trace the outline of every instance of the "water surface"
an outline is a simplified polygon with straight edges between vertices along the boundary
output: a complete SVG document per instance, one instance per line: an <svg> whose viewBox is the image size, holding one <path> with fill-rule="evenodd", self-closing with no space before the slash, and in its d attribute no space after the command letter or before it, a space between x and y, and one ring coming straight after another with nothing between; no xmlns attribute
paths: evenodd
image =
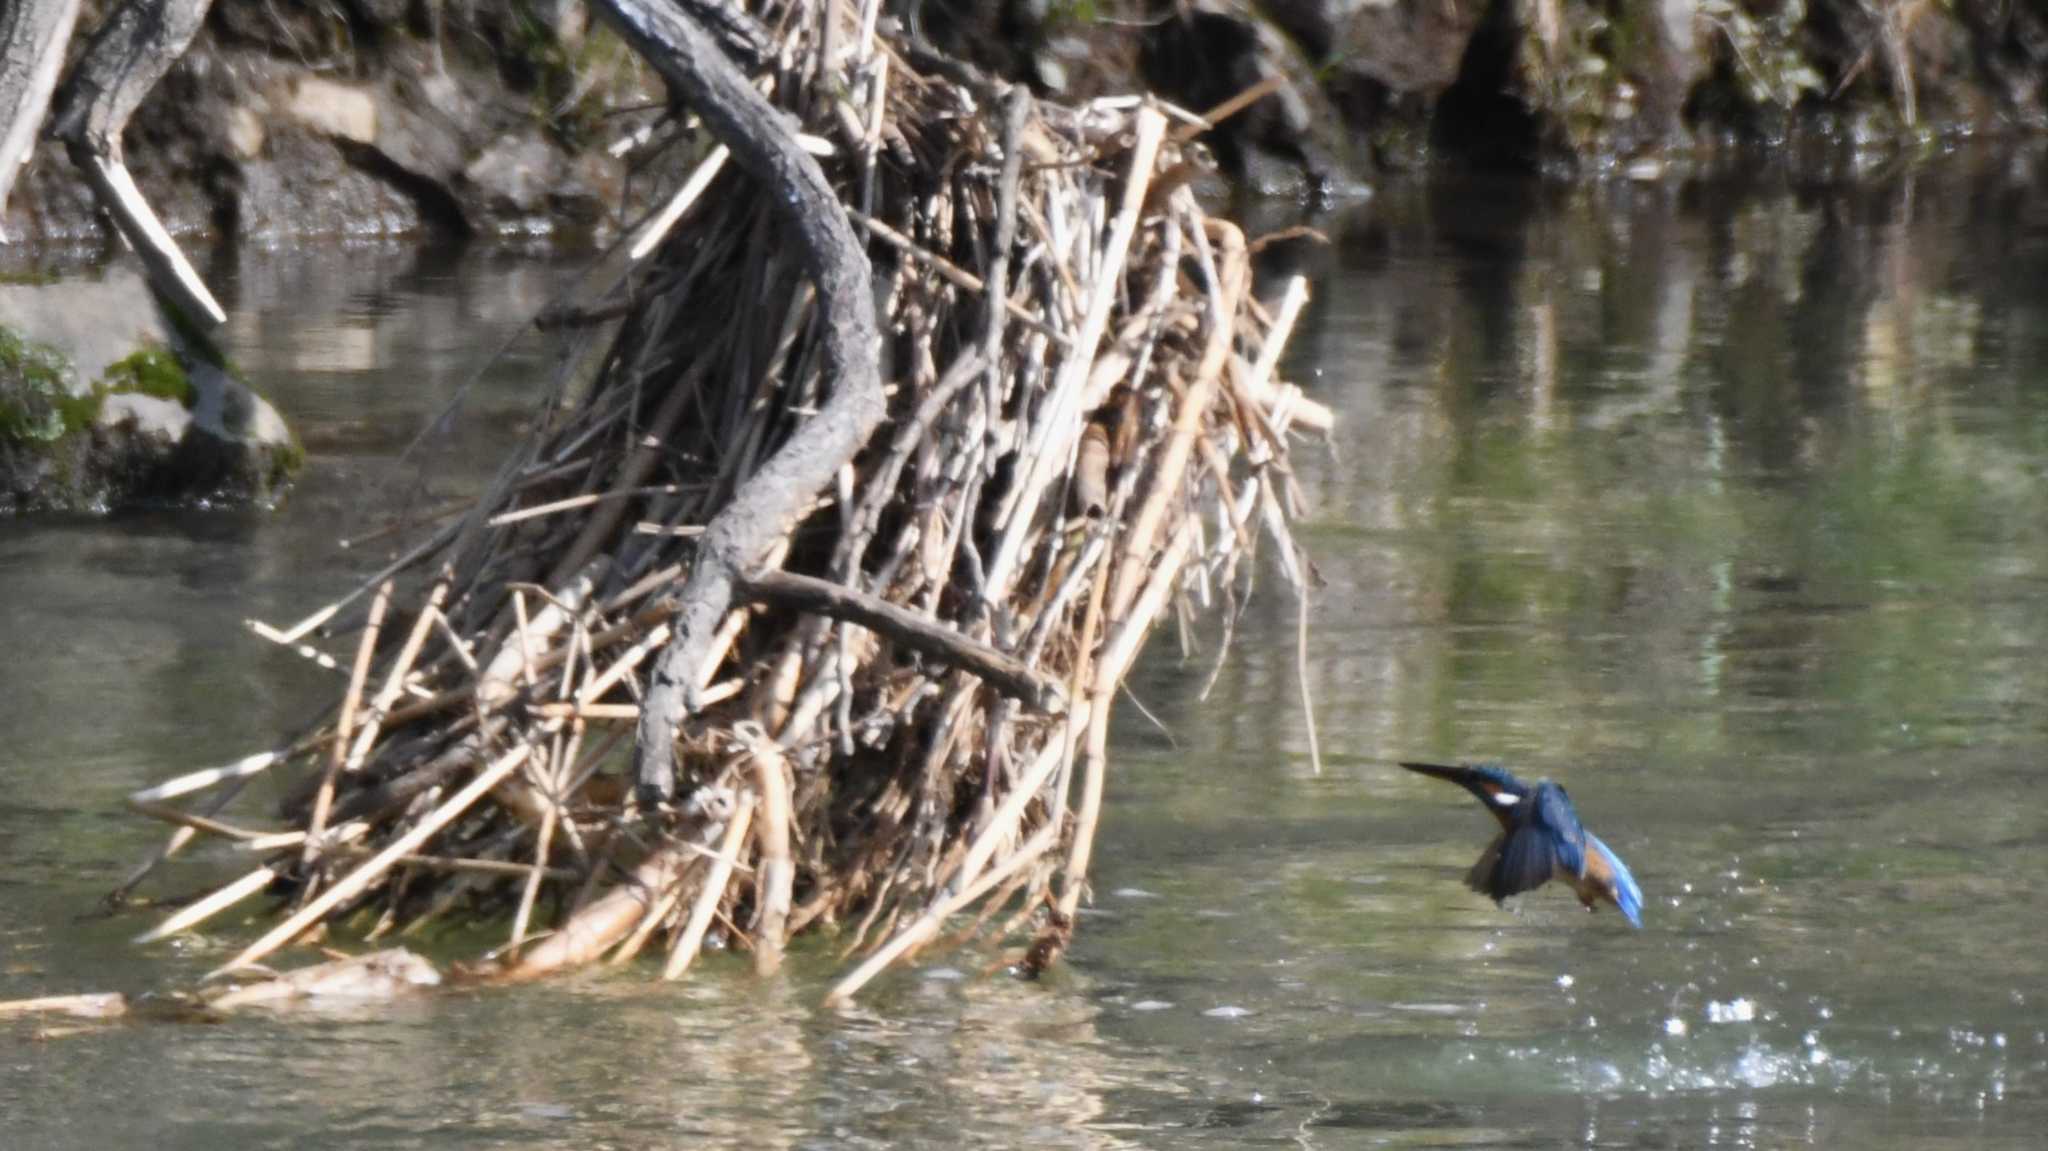
<svg viewBox="0 0 2048 1151"><path fill-rule="evenodd" d="M0 1109L20 1146L1527 1146L2036 1146L2048 1124L2048 967L2033 886L2048 840L2048 813L2034 797L2048 724L2048 204L2020 162L1834 188L1396 186L1337 222L1292 372L1343 416L1334 448L1297 455L1320 578L1308 655L1325 769L1311 772L1294 674L1294 602L1265 577L1213 692L1202 700L1216 632L1160 637L1133 689L1165 729L1122 711L1096 896L1066 966L1038 985L990 974L1000 956L954 953L885 979L853 1013L816 1010L834 960L814 941L772 985L712 962L681 989L597 976L512 992L452 995L357 1018L119 1027L38 1038L32 1025L0 1029ZM135 919L79 919L156 835L117 809L128 789L265 745L328 698L335 680L245 636L239 618L293 619L379 563L377 544L335 548L413 492L395 455L566 273L545 264L374 251L241 257L225 280L234 351L302 430L314 457L307 483L276 513L0 523L0 731L0 996L164 985L197 975L232 938L138 952ZM1495 757L1568 783L1588 824L1629 860L1649 896L1643 932L1546 889L1500 911L1458 883L1491 829L1475 803L1392 765L1409 757ZM545 378L554 348L528 339L476 380L453 439L436 439L424 499L446 498L483 474ZM167 878L172 890L222 872L204 855Z"/></svg>

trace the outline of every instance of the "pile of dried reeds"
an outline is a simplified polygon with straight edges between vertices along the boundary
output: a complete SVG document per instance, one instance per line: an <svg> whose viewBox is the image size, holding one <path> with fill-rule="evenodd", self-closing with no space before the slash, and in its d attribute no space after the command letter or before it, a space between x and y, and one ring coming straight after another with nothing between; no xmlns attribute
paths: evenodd
<svg viewBox="0 0 2048 1151"><path fill-rule="evenodd" d="M346 923L374 939L456 914L510 916L510 942L492 969L514 979L659 947L674 978L714 939L744 948L769 969L795 932L837 922L862 962L832 993L841 999L972 907L1001 934L1032 929L1031 965L1057 954L1084 888L1102 798L1110 705L1147 632L1168 611L1187 629L1196 605L1238 603L1260 533L1277 536L1279 569L1299 587L1304 568L1288 533L1290 427L1328 428L1328 414L1274 374L1307 291L1294 280L1269 312L1252 294L1246 241L1236 226L1205 216L1178 176L1200 119L1136 99L1051 107L877 33L873 0L842 24L805 18L806 5L652 7L614 0L602 8L716 137L669 211L647 225L612 294L565 318L591 356L572 355L539 427L476 506L342 601L271 637L321 659L309 637L356 634L345 690L329 717L285 747L137 793L134 807L179 825L169 848L214 835L251 857L247 875L170 916L149 937L188 930L259 892L286 899L289 913L222 968L243 969L322 924ZM222 813L252 777L289 765L305 771L281 802L287 831L233 824ZM753 75L704 55L708 8L730 22L716 37ZM850 247L858 277L830 263Z"/></svg>

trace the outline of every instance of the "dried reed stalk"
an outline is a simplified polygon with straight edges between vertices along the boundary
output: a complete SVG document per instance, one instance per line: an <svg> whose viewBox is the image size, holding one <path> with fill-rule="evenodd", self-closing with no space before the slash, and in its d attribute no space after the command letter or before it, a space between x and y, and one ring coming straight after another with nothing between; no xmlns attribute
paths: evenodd
<svg viewBox="0 0 2048 1151"><path fill-rule="evenodd" d="M704 121L687 182L591 309L613 316L571 338L610 340L594 379L565 379L498 480L466 509L353 594L272 637L363 632L335 716L276 751L136 793L135 809L179 825L166 856L196 836L231 836L262 865L150 933L181 931L266 888L303 905L225 966L248 967L311 928L361 915L409 930L457 910L512 925L500 978L528 979L665 941L672 978L716 935L774 970L793 932L850 922L869 955L830 993L839 1002L981 903L984 918L1021 893L1038 963L1059 952L1087 886L1116 692L1155 622L1222 587L1237 602L1263 529L1297 587L1305 569L1290 533L1290 427L1329 428L1329 413L1275 376L1307 288L1291 282L1271 320L1255 300L1246 239L1169 178L1189 146L1153 101L1041 104L957 66L926 75L927 56L864 23L835 57L801 4L603 1L598 8ZM301 775L279 810L286 829L235 827L215 818L245 781L287 764Z"/></svg>

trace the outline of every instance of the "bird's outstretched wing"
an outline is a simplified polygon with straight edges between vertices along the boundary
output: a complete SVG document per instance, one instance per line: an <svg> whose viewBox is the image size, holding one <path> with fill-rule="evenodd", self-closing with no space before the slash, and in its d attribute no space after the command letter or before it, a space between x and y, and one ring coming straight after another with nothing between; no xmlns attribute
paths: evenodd
<svg viewBox="0 0 2048 1151"><path fill-rule="evenodd" d="M1542 780L1536 786L1525 817L1530 823L1546 828L1553 843L1553 859L1556 866L1573 877L1584 875L1586 834L1564 787Z"/></svg>
<svg viewBox="0 0 2048 1151"><path fill-rule="evenodd" d="M1557 871L1559 858L1554 838L1545 830L1526 822L1498 837L1468 875L1468 886L1489 896L1498 904L1510 896L1533 890L1549 880Z"/></svg>
<svg viewBox="0 0 2048 1151"><path fill-rule="evenodd" d="M1541 781L1528 794L1523 805L1502 822L1507 825L1467 875L1467 885L1500 903L1509 897L1537 888L1561 872L1575 877L1584 873L1586 836L1563 788Z"/></svg>

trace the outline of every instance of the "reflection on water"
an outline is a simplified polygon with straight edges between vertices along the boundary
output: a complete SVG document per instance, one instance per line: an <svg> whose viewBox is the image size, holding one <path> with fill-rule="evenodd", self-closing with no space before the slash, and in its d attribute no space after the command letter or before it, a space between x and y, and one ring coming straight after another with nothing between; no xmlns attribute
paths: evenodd
<svg viewBox="0 0 2048 1151"><path fill-rule="evenodd" d="M1122 726L1097 897L1068 965L1040 986L984 976L993 956L952 954L889 980L854 1014L816 1010L833 958L818 940L771 986L717 966L681 990L616 977L429 1001L370 1018L120 1028L34 1044L0 1033L0 1110L31 1145L758 1146L2027 1146L2048 1122L2048 989L2029 885L2048 840L2048 809L2029 800L2048 730L2048 209L2029 165L1851 189L1394 187L1344 221L1295 368L1344 418L1336 450L1298 458L1322 579L1310 654L1327 770L1310 774L1294 685L1293 604L1262 588L1211 698L1163 645L1133 688L1176 741L1132 718ZM331 694L332 681L240 637L241 614L289 619L382 558L332 548L406 490L392 456L561 277L555 269L368 254L249 258L236 272L235 351L298 422L316 456L314 477L277 515L0 526L0 614L16 657L1 671L0 996L153 984L201 972L227 939L141 955L121 943L136 923L73 918L149 838L112 811L126 788L257 746ZM1392 766L1413 756L1494 756L1568 782L1587 822L1631 862L1649 897L1642 933L1545 889L1502 913L1458 883L1491 830L1476 804ZM551 350L532 340L476 385L463 435L434 447L441 496L483 475L543 376ZM172 881L193 884L230 863L202 856Z"/></svg>

